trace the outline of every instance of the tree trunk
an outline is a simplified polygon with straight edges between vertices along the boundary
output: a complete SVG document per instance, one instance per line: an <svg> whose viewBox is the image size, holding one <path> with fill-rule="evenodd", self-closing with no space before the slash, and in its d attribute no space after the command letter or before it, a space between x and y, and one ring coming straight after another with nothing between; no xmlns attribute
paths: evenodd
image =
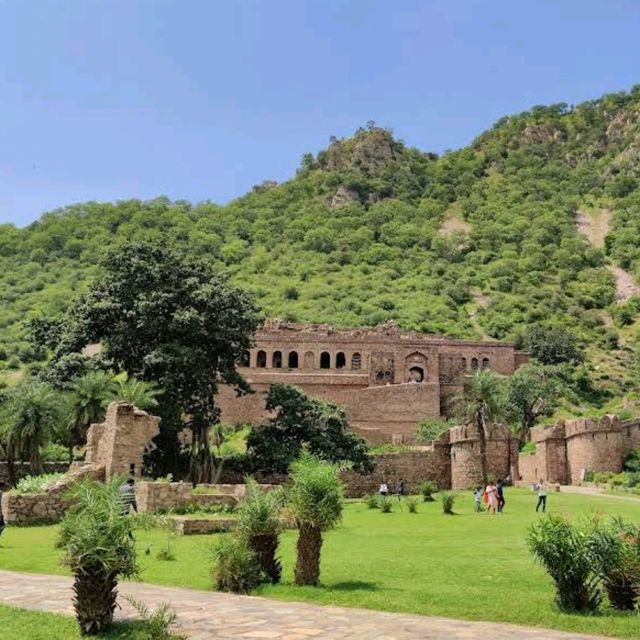
<svg viewBox="0 0 640 640"><path fill-rule="evenodd" d="M97 570L88 572L76 572L73 587L74 594L73 602L81 632L86 635L99 633L111 624L116 606L117 590L117 581L112 574L106 574L98 568Z"/></svg>
<svg viewBox="0 0 640 640"><path fill-rule="evenodd" d="M70 466L73 462L74 456L73 445L69 445L68 448L68 456L69 464Z"/></svg>
<svg viewBox="0 0 640 640"><path fill-rule="evenodd" d="M30 452L30 460L31 472L35 475L39 475L44 473L44 469L40 452L40 449L38 445L34 445Z"/></svg>
<svg viewBox="0 0 640 640"><path fill-rule="evenodd" d="M210 448L209 433L209 426L201 423L193 423L192 428L193 437L192 444L191 475L192 483L196 486L203 483L207 484L212 482L213 474L213 460Z"/></svg>
<svg viewBox="0 0 640 640"><path fill-rule="evenodd" d="M309 524L302 524L299 528L299 535L297 543L297 557L294 574L294 581L297 586L317 586L319 582L320 568L320 556L322 544L322 532L320 528Z"/></svg>
<svg viewBox="0 0 640 640"><path fill-rule="evenodd" d="M476 429L478 434L480 449L481 471L483 484L486 486L488 482L487 455L486 421L485 416L484 407L481 403L476 410Z"/></svg>
<svg viewBox="0 0 640 640"><path fill-rule="evenodd" d="M6 449L7 465L8 481L10 486L15 487L17 483L16 480L15 466L15 462L13 446L10 444L8 444Z"/></svg>
<svg viewBox="0 0 640 640"><path fill-rule="evenodd" d="M274 585L281 580L281 564L276 556L278 545L278 534L265 534L263 535L255 535L250 537L248 542L250 548L254 551L258 558L262 569Z"/></svg>

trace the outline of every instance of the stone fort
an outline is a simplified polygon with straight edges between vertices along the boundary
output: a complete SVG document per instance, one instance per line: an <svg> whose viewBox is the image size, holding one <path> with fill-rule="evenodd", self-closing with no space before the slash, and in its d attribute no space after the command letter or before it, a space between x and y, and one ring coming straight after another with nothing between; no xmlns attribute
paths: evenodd
<svg viewBox="0 0 640 640"><path fill-rule="evenodd" d="M414 439L417 425L423 420L449 417L451 400L462 391L466 376L481 368L490 369L500 374L510 375L527 359L527 355L517 351L513 344L485 341L461 340L402 331L392 324L375 327L340 330L328 325L311 324L307 325L270 321L257 333L255 346L247 355L239 370L254 390L254 394L237 398L231 389L222 388L219 397L223 422L257 424L268 417L264 404L264 394L272 383L278 382L295 384L311 396L334 403L345 409L350 427L370 443L409 442Z"/></svg>

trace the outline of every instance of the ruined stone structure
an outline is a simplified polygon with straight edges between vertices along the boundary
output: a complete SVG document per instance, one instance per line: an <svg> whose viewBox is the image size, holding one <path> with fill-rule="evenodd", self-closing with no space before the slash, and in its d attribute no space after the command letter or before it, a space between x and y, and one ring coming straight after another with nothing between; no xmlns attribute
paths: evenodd
<svg viewBox="0 0 640 640"><path fill-rule="evenodd" d="M417 424L424 419L447 417L451 398L461 392L465 378L478 368L487 368L508 376L527 359L527 355L517 351L512 344L495 342L460 340L400 331L395 325L345 330L338 330L329 325L301 325L274 321L266 324L256 337L256 345L247 356L240 371L256 392L238 399L230 388L222 388L219 398L223 421L235 423L258 423L268 417L264 405L264 395L272 382L294 383L311 396L332 402L344 408L351 427L371 443L413 441Z"/></svg>
<svg viewBox="0 0 640 640"><path fill-rule="evenodd" d="M87 434L87 444L85 462L87 464L104 468L107 481L118 475L128 475L138 478L141 474L143 455L153 439L159 432L160 419L152 416L128 403L120 402L112 402L108 407L104 423L91 425Z"/></svg>
<svg viewBox="0 0 640 640"><path fill-rule="evenodd" d="M624 457L632 450L640 447L640 419L621 421L614 415L606 415L599 419L581 418L562 420L551 426L542 426L532 429L531 437L536 446L535 454L521 455L519 459L519 472L522 481L531 482L541 478L547 481L563 484L578 484L583 480L586 472L622 472Z"/></svg>

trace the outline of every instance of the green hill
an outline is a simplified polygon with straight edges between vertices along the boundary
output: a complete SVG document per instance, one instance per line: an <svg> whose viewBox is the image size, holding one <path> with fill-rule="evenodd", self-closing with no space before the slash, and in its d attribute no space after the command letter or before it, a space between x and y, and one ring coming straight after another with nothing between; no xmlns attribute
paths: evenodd
<svg viewBox="0 0 640 640"><path fill-rule="evenodd" d="M282 184L266 182L226 206L157 199L148 202L84 203L48 213L26 229L0 225L0 368L7 374L42 357L27 343L23 321L34 315L55 315L95 276L97 260L106 247L135 238L169 238L186 252L208 257L252 293L267 315L295 321L331 322L337 325L371 325L393 318L404 328L459 337L475 336L519 341L527 326L540 323L561 324L575 333L588 352L591 380L621 397L632 392L636 379L636 282L640 280L640 92L640 85L625 93L613 94L572 107L561 103L503 118L466 148L439 156L405 146L388 131L370 124L345 140L334 139L316 156L306 153L294 178Z"/></svg>

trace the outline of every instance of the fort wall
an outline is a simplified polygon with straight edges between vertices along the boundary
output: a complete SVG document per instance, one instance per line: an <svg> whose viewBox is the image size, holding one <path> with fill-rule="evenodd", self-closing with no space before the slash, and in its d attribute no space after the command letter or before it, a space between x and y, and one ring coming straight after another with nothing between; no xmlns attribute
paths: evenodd
<svg viewBox="0 0 640 640"><path fill-rule="evenodd" d="M631 450L640 447L640 420L621 422L616 415L605 415L599 419L581 418L562 420L551 426L540 426L531 430L531 439L536 445L536 452L529 455L519 455L519 472L522 481L533 482L540 479L550 482L577 484L581 482L587 472L622 472L624 459Z"/></svg>

